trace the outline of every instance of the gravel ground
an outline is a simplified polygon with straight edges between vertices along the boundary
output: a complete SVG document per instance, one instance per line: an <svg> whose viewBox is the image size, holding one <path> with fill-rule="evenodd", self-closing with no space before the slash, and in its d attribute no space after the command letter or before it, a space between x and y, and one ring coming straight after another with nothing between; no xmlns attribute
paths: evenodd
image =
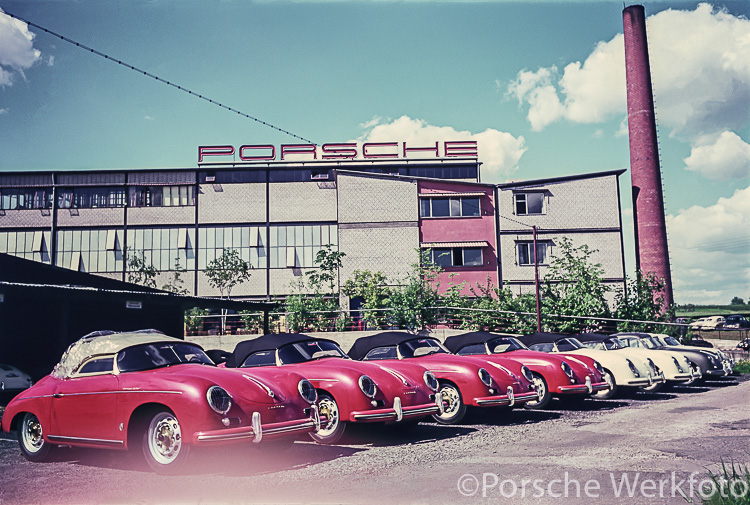
<svg viewBox="0 0 750 505"><path fill-rule="evenodd" d="M663 393L638 393L631 398L603 401L590 399L576 406L554 401L550 410L484 410L472 412L462 426L442 426L426 422L414 427L363 425L350 427L343 445L322 447L302 439L290 446L247 446L195 451L183 476L160 477L143 469L136 459L116 451L62 449L54 462L41 464L26 463L9 434L0 435L0 504L237 504L244 503L309 504L446 504L545 503L638 504L687 503L681 492L700 504L698 483L707 477L707 469L716 470L720 461L750 463L750 380L740 379L718 380L701 387L679 387Z"/></svg>

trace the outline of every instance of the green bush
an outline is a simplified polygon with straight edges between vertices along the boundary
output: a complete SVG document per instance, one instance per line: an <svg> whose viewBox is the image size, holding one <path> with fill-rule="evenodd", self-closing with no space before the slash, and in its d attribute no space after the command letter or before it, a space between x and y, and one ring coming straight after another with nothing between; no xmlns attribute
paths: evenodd
<svg viewBox="0 0 750 505"><path fill-rule="evenodd" d="M734 372L742 374L750 374L750 360L742 360L737 362L736 362L733 368Z"/></svg>

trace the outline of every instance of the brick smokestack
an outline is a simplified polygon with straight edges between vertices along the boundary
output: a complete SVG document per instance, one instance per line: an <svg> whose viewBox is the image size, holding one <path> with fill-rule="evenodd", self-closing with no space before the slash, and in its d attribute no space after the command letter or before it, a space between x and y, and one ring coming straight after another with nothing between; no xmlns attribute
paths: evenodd
<svg viewBox="0 0 750 505"><path fill-rule="evenodd" d="M664 298L667 306L673 304L673 297L660 166L647 41L644 6L634 5L624 8L623 15L627 93L628 121L636 247L636 260L638 268L642 273L652 273L665 282Z"/></svg>

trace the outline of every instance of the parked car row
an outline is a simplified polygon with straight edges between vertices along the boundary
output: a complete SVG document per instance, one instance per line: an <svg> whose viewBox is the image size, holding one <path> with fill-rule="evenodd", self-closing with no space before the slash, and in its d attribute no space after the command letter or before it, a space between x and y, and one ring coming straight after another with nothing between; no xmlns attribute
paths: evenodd
<svg viewBox="0 0 750 505"><path fill-rule="evenodd" d="M688 327L692 330L705 330L728 329L746 329L750 328L750 322L743 315L735 314L724 317L725 316L709 316L700 318L688 324Z"/></svg>
<svg viewBox="0 0 750 505"><path fill-rule="evenodd" d="M585 334L574 336L546 333L522 336L475 332L450 337L443 343L434 338L401 332L385 332L357 339L346 354L335 341L301 334L271 334L241 342L230 352L215 350L206 352L198 345L151 330L124 333L94 332L72 344L50 374L15 397L5 409L0 425L5 432L16 432L22 455L31 461L44 461L60 445L141 451L148 466L159 473L175 473L184 463L192 447L265 441L307 435L320 444L331 444L339 441L349 423L402 423L430 418L443 425L460 423L468 408L500 407L499 412L519 406L544 409L553 398L580 400L593 395L608 399L631 387L655 391L666 383L695 382L705 376L731 374L731 363L718 351L679 346L659 335L634 333L613 335Z"/></svg>

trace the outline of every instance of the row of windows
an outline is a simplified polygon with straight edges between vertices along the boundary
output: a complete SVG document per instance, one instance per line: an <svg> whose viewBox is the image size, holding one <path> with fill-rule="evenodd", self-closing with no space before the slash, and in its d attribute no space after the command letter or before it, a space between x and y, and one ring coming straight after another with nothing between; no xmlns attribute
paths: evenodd
<svg viewBox="0 0 750 505"><path fill-rule="evenodd" d="M456 247L454 248L435 248L431 250L432 258L432 262L443 268L458 267L462 267L483 266L483 257L481 248L468 248Z"/></svg>
<svg viewBox="0 0 750 505"><path fill-rule="evenodd" d="M432 198L420 198L420 217L477 217L481 215L480 204L480 197L436 197Z"/></svg>
<svg viewBox="0 0 750 505"><path fill-rule="evenodd" d="M190 186L183 185L179 186L146 186L130 187L128 190L128 202L131 207L193 206L195 199L195 186Z"/></svg>
<svg viewBox="0 0 750 505"><path fill-rule="evenodd" d="M38 209L48 209L52 207L52 188L4 188L0 190L0 210Z"/></svg>

